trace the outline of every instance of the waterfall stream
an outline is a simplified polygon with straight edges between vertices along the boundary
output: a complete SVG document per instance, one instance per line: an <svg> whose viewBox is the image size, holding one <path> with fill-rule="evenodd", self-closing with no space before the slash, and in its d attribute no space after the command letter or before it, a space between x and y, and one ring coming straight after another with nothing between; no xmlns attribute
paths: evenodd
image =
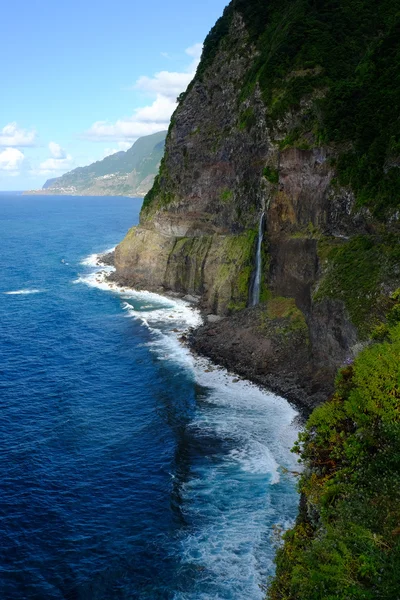
<svg viewBox="0 0 400 600"><path fill-rule="evenodd" d="M264 220L265 216L262 212L259 224L258 237L257 243L256 262L256 266L250 301L250 305L254 306L258 304L260 300L261 274L262 262L262 258L261 253L263 237L264 227Z"/></svg>

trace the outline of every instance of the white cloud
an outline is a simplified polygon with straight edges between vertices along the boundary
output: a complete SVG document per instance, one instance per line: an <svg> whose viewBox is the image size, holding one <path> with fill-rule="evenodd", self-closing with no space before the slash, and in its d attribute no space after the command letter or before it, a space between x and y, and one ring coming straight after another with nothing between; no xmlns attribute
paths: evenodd
<svg viewBox="0 0 400 600"><path fill-rule="evenodd" d="M18 127L16 122L11 122L3 127L0 131L0 146L7 147L26 147L35 145L36 136L36 132L33 130L30 131L19 128Z"/></svg>
<svg viewBox="0 0 400 600"><path fill-rule="evenodd" d="M194 59L185 71L179 72L163 71L156 73L153 77L143 76L138 79L133 89L140 90L156 98L151 104L135 110L132 116L119 119L115 122L99 121L95 122L84 136L95 141L114 140L128 140L132 143L139 137L151 134L167 128L172 114L177 106L176 101L177 96L187 88L195 73L201 54L202 44L195 44L184 51Z"/></svg>
<svg viewBox="0 0 400 600"><path fill-rule="evenodd" d="M70 170L76 166L72 156L65 151L58 143L50 142L48 145L50 153L50 157L41 162L38 168L31 169L31 175L60 175Z"/></svg>
<svg viewBox="0 0 400 600"><path fill-rule="evenodd" d="M137 138L155 133L168 127L168 121L146 122L140 122L133 117L118 120L114 123L110 123L103 121L95 122L85 135L94 141L103 141L107 138L113 140L122 138L128 140L135 141Z"/></svg>
<svg viewBox="0 0 400 600"><path fill-rule="evenodd" d="M150 105L136 110L134 114L135 120L142 123L158 123L163 124L168 123L171 115L175 106L176 102L161 93L157 93L156 100Z"/></svg>
<svg viewBox="0 0 400 600"><path fill-rule="evenodd" d="M119 150L126 151L133 145L129 142L121 141L119 143L118 141Z"/></svg>
<svg viewBox="0 0 400 600"><path fill-rule="evenodd" d="M44 175L55 174L62 174L72 169L74 165L73 164L73 160L71 155L67 155L66 157L61 159L53 158L49 158L44 161L40 163L39 168L34 174Z"/></svg>
<svg viewBox="0 0 400 600"><path fill-rule="evenodd" d="M200 60L201 55L203 47L203 43L197 43L192 46L186 49L185 52L190 56L198 60Z"/></svg>
<svg viewBox="0 0 400 600"><path fill-rule="evenodd" d="M49 148L51 156L56 159L64 159L68 156L67 155L66 151L58 144L54 142L50 142L49 144Z"/></svg>
<svg viewBox="0 0 400 600"><path fill-rule="evenodd" d="M5 171L12 175L15 175L19 174L19 169L21 168L25 158L24 154L19 150L15 148L10 147L0 152L0 170Z"/></svg>
<svg viewBox="0 0 400 600"><path fill-rule="evenodd" d="M177 97L188 85L193 77L193 73L162 71L155 74L152 78L145 76L140 77L136 83L135 88L145 92L159 94L174 101L175 101Z"/></svg>
<svg viewBox="0 0 400 600"><path fill-rule="evenodd" d="M123 142L118 142L118 148L104 148L102 157L104 158L108 156L112 155L118 152L127 150L132 146L131 142L127 142L121 141Z"/></svg>
<svg viewBox="0 0 400 600"><path fill-rule="evenodd" d="M193 77L195 73L198 65L200 61L203 48L203 44L201 43L197 43L192 46L186 49L185 51L187 55L192 56L193 60L188 69L193 75Z"/></svg>
<svg viewBox="0 0 400 600"><path fill-rule="evenodd" d="M134 141L139 137L149 135L168 128L169 120L176 106L176 102L159 94L156 99L151 105L135 110L133 116L120 119L113 123L102 121L95 122L91 127L87 133L87 137L96 141L102 141L106 139L127 140Z"/></svg>
<svg viewBox="0 0 400 600"><path fill-rule="evenodd" d="M147 92L159 95L175 100L180 93L185 90L194 76L197 67L200 59L203 46L200 42L186 49L186 54L194 59L185 72L178 72L162 71L157 73L152 77L143 76L138 79L133 89L138 89Z"/></svg>

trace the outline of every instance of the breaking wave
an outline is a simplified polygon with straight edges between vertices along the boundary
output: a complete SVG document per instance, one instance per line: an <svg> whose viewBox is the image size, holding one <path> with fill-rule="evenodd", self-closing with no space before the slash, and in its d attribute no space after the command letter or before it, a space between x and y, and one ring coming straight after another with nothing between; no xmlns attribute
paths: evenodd
<svg viewBox="0 0 400 600"><path fill-rule="evenodd" d="M197 308L181 299L165 297L150 292L136 291L108 281L107 276L114 268L99 266L98 255L92 255L81 264L92 268L75 281L118 295L126 317L135 319L150 331L151 336L147 345L157 360L173 364L193 379L197 389L197 407L186 432L188 452L191 457L189 474L178 481L181 515L187 525L178 538L171 543L171 553L181 565L175 583L174 600L203 600L229 598L233 600L262 600L265 594L263 587L273 570L274 545L271 540L276 525L289 526L296 511L297 499L292 471L299 468L290 450L299 432L295 423L296 411L283 399L235 376L206 359L194 356L179 339L188 328L200 326L202 319Z"/></svg>
<svg viewBox="0 0 400 600"><path fill-rule="evenodd" d="M9 291L3 292L3 294L8 295L22 295L35 294L42 293L46 290L36 289L20 289L22 290Z"/></svg>

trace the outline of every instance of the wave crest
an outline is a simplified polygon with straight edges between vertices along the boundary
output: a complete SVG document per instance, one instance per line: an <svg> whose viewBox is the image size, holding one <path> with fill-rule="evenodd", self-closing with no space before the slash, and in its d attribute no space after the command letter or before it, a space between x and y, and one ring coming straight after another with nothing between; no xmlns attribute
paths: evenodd
<svg viewBox="0 0 400 600"><path fill-rule="evenodd" d="M22 295L33 294L42 293L46 290L36 289L20 289L22 290L9 291L3 292L3 294L8 295Z"/></svg>

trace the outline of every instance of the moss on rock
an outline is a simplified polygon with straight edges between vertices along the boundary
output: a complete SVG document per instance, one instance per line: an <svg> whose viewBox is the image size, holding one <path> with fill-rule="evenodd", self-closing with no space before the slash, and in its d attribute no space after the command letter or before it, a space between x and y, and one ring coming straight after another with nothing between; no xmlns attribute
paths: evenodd
<svg viewBox="0 0 400 600"><path fill-rule="evenodd" d="M352 322L357 327L360 337L366 339L374 327L383 317L387 309L388 294L396 288L400 279L400 246L397 235L361 235L345 240L322 238L318 243L318 251L323 275L314 294L314 302L318 302L324 298L332 298L342 300L346 307Z"/></svg>
<svg viewBox="0 0 400 600"><path fill-rule="evenodd" d="M255 245L257 236L257 230L250 230L242 234L222 237L211 246L209 258L209 265L215 264L215 270L210 281L214 305L220 309L224 305L228 312L234 312L245 308L248 302L250 282L254 266Z"/></svg>

